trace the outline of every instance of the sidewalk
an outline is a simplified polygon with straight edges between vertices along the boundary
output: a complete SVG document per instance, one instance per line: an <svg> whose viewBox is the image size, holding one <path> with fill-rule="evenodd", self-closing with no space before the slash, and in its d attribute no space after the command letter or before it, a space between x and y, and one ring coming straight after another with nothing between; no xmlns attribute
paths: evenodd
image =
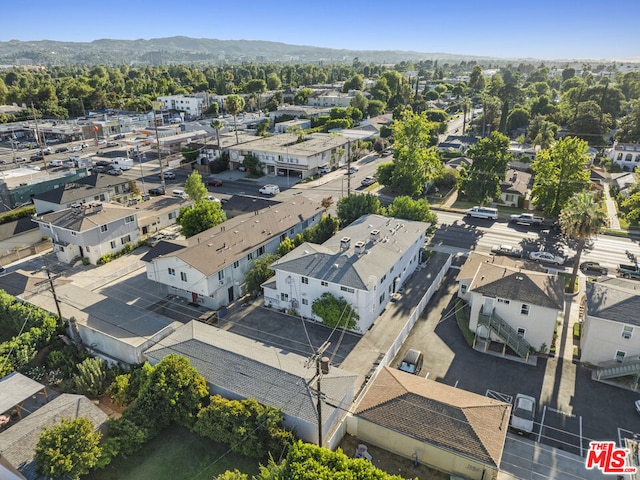
<svg viewBox="0 0 640 480"><path fill-rule="evenodd" d="M609 218L609 228L613 230L621 230L619 221L615 202L611 198L608 184L604 184L603 188L605 196L605 203L607 210Z"/></svg>

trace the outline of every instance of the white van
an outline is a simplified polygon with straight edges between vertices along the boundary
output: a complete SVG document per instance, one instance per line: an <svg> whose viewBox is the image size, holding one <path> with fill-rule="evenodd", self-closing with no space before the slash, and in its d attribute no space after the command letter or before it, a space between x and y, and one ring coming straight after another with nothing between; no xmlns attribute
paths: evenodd
<svg viewBox="0 0 640 480"><path fill-rule="evenodd" d="M272 184L268 184L263 186L259 189L259 193L267 195L275 195L280 192L279 186L277 185Z"/></svg>
<svg viewBox="0 0 640 480"><path fill-rule="evenodd" d="M498 217L498 211L496 208L475 206L474 207L466 210L465 212L467 216L478 218L488 219L492 219L496 220Z"/></svg>
<svg viewBox="0 0 640 480"><path fill-rule="evenodd" d="M184 190L176 189L172 191L172 195L183 199L187 199L188 197Z"/></svg>
<svg viewBox="0 0 640 480"><path fill-rule="evenodd" d="M331 172L331 169L329 165L327 164L326 164L319 167L318 172L321 174L326 174Z"/></svg>
<svg viewBox="0 0 640 480"><path fill-rule="evenodd" d="M116 158L111 162L112 166L114 166L124 171L129 170L133 167L133 160L125 158Z"/></svg>

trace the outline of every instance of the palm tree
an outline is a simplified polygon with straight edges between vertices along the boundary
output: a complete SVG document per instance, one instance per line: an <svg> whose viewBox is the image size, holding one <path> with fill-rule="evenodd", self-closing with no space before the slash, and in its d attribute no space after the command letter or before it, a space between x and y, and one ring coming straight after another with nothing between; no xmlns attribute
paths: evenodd
<svg viewBox="0 0 640 480"><path fill-rule="evenodd" d="M218 119L214 120L210 123L211 127L215 129L216 133L218 148L221 152L222 149L220 143L219 134L219 132L223 127L224 129L224 125L222 121Z"/></svg>
<svg viewBox="0 0 640 480"><path fill-rule="evenodd" d="M237 144L239 143L237 127L236 118L237 114L244 110L245 102L244 98L240 96L235 94L231 94L226 97L225 104L226 111L234 117L234 126L236 133L236 138Z"/></svg>
<svg viewBox="0 0 640 480"><path fill-rule="evenodd" d="M608 226L608 215L602 202L595 200L593 192L579 192L570 198L568 204L561 210L559 218L560 224L562 231L566 236L577 240L576 257L571 277L570 286L571 292L573 292L580 262L581 255L587 239L598 235L602 230Z"/></svg>

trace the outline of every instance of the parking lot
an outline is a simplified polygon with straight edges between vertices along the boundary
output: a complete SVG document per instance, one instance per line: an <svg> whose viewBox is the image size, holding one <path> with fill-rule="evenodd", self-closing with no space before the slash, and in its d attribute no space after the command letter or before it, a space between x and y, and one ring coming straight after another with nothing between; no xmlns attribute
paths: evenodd
<svg viewBox="0 0 640 480"><path fill-rule="evenodd" d="M415 326L392 365L396 367L407 349L413 348L424 352L424 364L420 375L427 378L482 395L502 395L503 401L508 401L518 393L524 393L537 399L534 433L530 436L530 440L582 456L586 455L590 440L613 440L618 442L624 437L632 438L635 432L640 432L640 417L634 409L634 403L640 394L591 380L592 370L562 358L539 358L536 366L529 365L476 351L468 346L457 325L455 317L455 300L457 289L455 278L457 270L451 269L433 300Z"/></svg>

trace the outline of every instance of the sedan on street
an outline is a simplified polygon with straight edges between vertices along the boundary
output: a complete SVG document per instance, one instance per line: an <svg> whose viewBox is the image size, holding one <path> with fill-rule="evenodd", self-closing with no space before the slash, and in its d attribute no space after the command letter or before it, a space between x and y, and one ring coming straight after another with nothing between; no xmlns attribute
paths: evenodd
<svg viewBox="0 0 640 480"><path fill-rule="evenodd" d="M608 268L602 266L597 262L587 261L580 264L580 270L587 275L608 275Z"/></svg>
<svg viewBox="0 0 640 480"><path fill-rule="evenodd" d="M358 172L359 168L356 166L352 166L348 168L347 175L350 175L354 173Z"/></svg>
<svg viewBox="0 0 640 480"><path fill-rule="evenodd" d="M537 262L547 263L552 264L559 265L563 265L565 261L564 257L553 255L552 253L545 251L534 251L529 254L529 258Z"/></svg>
<svg viewBox="0 0 640 480"><path fill-rule="evenodd" d="M521 249L510 245L496 245L491 248L491 253L498 255L503 255L517 258L521 258L523 253Z"/></svg>
<svg viewBox="0 0 640 480"><path fill-rule="evenodd" d="M162 174L165 180L166 179L175 179L176 177L174 172L170 171L166 171Z"/></svg>
<svg viewBox="0 0 640 480"><path fill-rule="evenodd" d="M206 183L210 186L214 186L216 187L224 185L222 184L224 183L220 180L215 178L209 178Z"/></svg>

